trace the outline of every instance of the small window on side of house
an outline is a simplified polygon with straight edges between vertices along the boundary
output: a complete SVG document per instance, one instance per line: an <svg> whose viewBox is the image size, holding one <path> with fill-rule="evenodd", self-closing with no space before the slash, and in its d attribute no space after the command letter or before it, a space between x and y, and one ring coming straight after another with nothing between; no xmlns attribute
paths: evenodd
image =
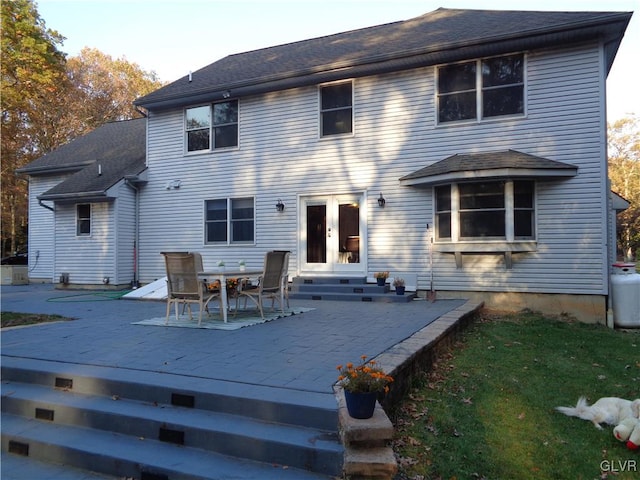
<svg viewBox="0 0 640 480"><path fill-rule="evenodd" d="M353 87L351 82L347 82L337 84L327 85L320 87L320 123L321 137L334 135L349 134L353 132Z"/></svg>
<svg viewBox="0 0 640 480"><path fill-rule="evenodd" d="M76 204L76 236L91 236L91 204Z"/></svg>

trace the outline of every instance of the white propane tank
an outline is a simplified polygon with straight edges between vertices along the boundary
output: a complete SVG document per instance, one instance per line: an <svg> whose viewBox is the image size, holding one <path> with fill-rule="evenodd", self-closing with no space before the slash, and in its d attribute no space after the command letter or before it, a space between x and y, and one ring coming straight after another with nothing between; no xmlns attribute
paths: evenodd
<svg viewBox="0 0 640 480"><path fill-rule="evenodd" d="M633 328L640 328L640 274L636 273L634 263L612 263L611 289L614 323L614 327Z"/></svg>

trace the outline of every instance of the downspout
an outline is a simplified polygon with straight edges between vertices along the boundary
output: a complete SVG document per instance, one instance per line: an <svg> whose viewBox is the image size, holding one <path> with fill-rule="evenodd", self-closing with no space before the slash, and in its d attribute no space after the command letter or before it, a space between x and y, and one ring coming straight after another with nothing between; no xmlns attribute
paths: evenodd
<svg viewBox="0 0 640 480"><path fill-rule="evenodd" d="M42 199L38 199L38 205L54 213L54 231L55 229L55 208L45 204ZM55 236L54 234L53 247L53 251L54 253L53 258L53 262L52 283L54 280L55 273L55 268L56 258L55 253L56 245ZM34 271L37 265L40 254L38 249L36 252L36 262L33 267L28 271L30 272Z"/></svg>
<svg viewBox="0 0 640 480"><path fill-rule="evenodd" d="M134 254L133 265L134 273L131 285L132 289L136 289L140 286L138 279L138 265L139 267L138 258L139 232L139 188L134 185L133 180L137 179L137 176L132 176L128 177L125 177L125 184L131 188L134 192L135 201L134 226L134 243L133 248Z"/></svg>
<svg viewBox="0 0 640 480"><path fill-rule="evenodd" d="M140 243L139 240L139 222L140 212L139 189L134 183L141 179L136 175L132 175L128 176L125 176L124 180L126 185L130 187L134 192L135 197L134 232L134 243L133 247L134 253L133 265L134 271L133 279L131 285L133 289L139 288L140 284L138 279L139 265L139 256L138 247ZM136 111L145 118L148 118L148 114L146 110L138 106L135 106ZM149 144L148 143L146 136L148 136L148 127L146 128L145 145ZM144 162L148 165L148 159ZM146 148L145 150L145 157L146 155Z"/></svg>

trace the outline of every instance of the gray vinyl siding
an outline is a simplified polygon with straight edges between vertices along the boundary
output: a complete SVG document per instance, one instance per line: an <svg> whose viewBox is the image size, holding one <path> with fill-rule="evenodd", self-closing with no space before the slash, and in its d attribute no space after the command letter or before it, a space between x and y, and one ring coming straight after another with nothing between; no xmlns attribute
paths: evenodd
<svg viewBox="0 0 640 480"><path fill-rule="evenodd" d="M30 176L29 181L29 219L28 234L29 256L29 278L39 281L50 282L54 281L55 246L54 241L54 212L39 204L37 197L65 179L69 175L55 175L43 176ZM48 206L53 208L53 202L43 202Z"/></svg>
<svg viewBox="0 0 640 480"><path fill-rule="evenodd" d="M135 196L134 191L122 182L113 188L117 193L117 198L114 204L114 228L116 229L115 242L115 270L110 277L110 283L118 285L126 285L131 283L134 277L134 252L135 230L136 215L135 208Z"/></svg>
<svg viewBox="0 0 640 480"><path fill-rule="evenodd" d="M56 206L56 262L54 275L56 279L63 273L69 273L69 281L73 284L102 284L102 279L107 276L112 278L115 264L114 249L113 203L102 202L91 204L91 236L76 236L76 204L61 204Z"/></svg>
<svg viewBox="0 0 640 480"><path fill-rule="evenodd" d="M195 250L202 253L206 268L221 259L232 262L244 257L250 266L261 266L265 250L284 249L293 251L290 272L294 274L300 260L297 255L299 220L298 201L304 195L364 192L366 196L368 255L363 261L370 278L375 270L417 274L419 288L428 288L429 275L426 224L433 224L432 188L400 187L398 178L453 154L513 149L578 166L578 176L565 180L536 182L537 252L514 255L513 269L506 269L500 255L464 255L462 269L457 268L452 254L434 253L435 288L442 290L606 294L606 187L602 53L596 44L569 49L536 52L527 56L526 117L498 119L479 123L436 126L434 67L354 80L354 135L319 139L318 88L306 87L240 99L239 148L184 156L183 110L175 110L149 115L149 180L141 198L140 281L148 282L164 275L161 250ZM215 246L203 244L204 203L206 199L255 196L256 236L254 246ZM166 190L166 182L180 178L181 188ZM376 200L381 191L388 202L382 210ZM281 214L274 207L279 198L287 205Z"/></svg>

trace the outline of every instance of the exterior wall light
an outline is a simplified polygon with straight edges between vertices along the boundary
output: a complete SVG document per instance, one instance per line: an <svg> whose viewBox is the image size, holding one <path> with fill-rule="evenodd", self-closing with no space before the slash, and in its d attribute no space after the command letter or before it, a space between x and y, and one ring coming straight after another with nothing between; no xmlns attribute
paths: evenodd
<svg viewBox="0 0 640 480"><path fill-rule="evenodd" d="M285 204L280 200L282 199L278 199L278 201L276 205L276 208L278 212L283 212L285 208Z"/></svg>
<svg viewBox="0 0 640 480"><path fill-rule="evenodd" d="M386 203L385 197L384 199L382 192L380 195L378 199L378 203L379 207L384 208Z"/></svg>

